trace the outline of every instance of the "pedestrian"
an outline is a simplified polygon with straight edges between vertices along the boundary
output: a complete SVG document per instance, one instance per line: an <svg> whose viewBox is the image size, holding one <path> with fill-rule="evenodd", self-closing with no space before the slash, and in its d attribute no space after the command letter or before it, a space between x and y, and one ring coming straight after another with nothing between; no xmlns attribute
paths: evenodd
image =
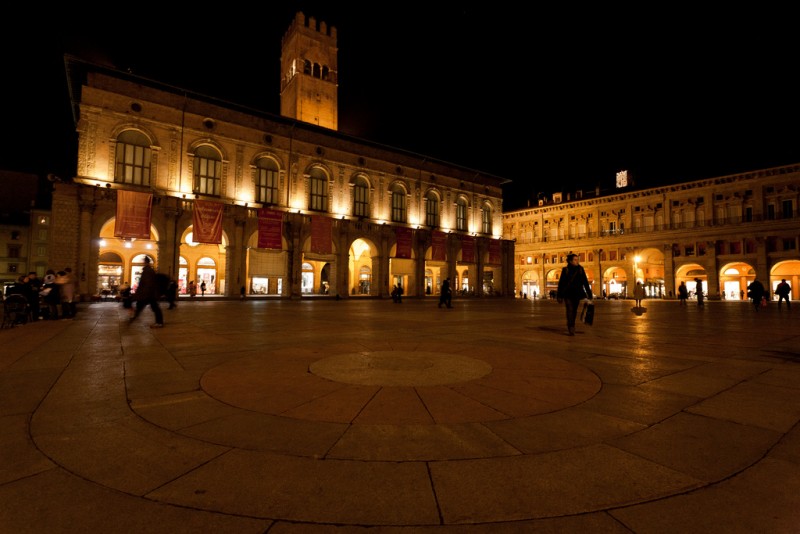
<svg viewBox="0 0 800 534"><path fill-rule="evenodd" d="M206 285L205 281L202 281L201 286L200 284L201 296L205 297L204 296L204 294L206 290Z"/></svg>
<svg viewBox="0 0 800 534"><path fill-rule="evenodd" d="M30 271L28 275L28 284L30 288L30 293L31 297L29 303L31 314L31 320L35 322L35 321L39 320L40 314L40 298L41 300L40 292L42 288L42 282L35 271Z"/></svg>
<svg viewBox="0 0 800 534"><path fill-rule="evenodd" d="M748 285L748 297L751 298L752 304L756 312L760 310L764 296L765 289L763 285L760 281L756 279Z"/></svg>
<svg viewBox="0 0 800 534"><path fill-rule="evenodd" d="M442 305L445 304L447 308L452 308L451 304L452 294L450 286L450 279L448 278L443 281L441 285L438 307L441 308Z"/></svg>
<svg viewBox="0 0 800 534"><path fill-rule="evenodd" d="M786 279L782 279L781 283L778 284L775 289L775 294L778 295L778 309L781 310L781 303L784 299L786 302L787 310L790 310L790 304L791 286L786 281Z"/></svg>
<svg viewBox="0 0 800 534"><path fill-rule="evenodd" d="M47 308L47 318L50 320L57 320L59 317L59 308L61 304L60 295L60 288L56 283L56 272L52 269L48 269L45 274L43 288L41 293L43 296L43 301Z"/></svg>
<svg viewBox="0 0 800 534"><path fill-rule="evenodd" d="M634 290L635 307L639 308L641 307L641 303L645 295L644 288L643 284L639 281L637 281Z"/></svg>
<svg viewBox="0 0 800 534"><path fill-rule="evenodd" d="M575 325L579 304L582 299L587 299L591 304L593 301L593 294L584 269L579 263L578 255L573 253L567 255L567 265L562 269L558 284L557 295L557 301L565 304L567 327L569 336L575 336Z"/></svg>
<svg viewBox="0 0 800 534"><path fill-rule="evenodd" d="M246 290L246 288L243 284L240 289L240 296L241 300L245 300Z"/></svg>
<svg viewBox="0 0 800 534"><path fill-rule="evenodd" d="M188 287L190 297L194 297L196 294L196 286L194 281L193 280L189 282Z"/></svg>
<svg viewBox="0 0 800 534"><path fill-rule="evenodd" d="M695 289L698 307L704 307L704 299L703 284L701 279L695 278L696 285Z"/></svg>
<svg viewBox="0 0 800 534"><path fill-rule="evenodd" d="M59 287L62 315L62 319L67 319L74 318L77 311L77 307L75 301L75 292L76 280L71 268L68 267L57 273L56 282Z"/></svg>
<svg viewBox="0 0 800 534"><path fill-rule="evenodd" d="M680 284L678 289L679 305L685 305L687 301L688 297L688 289L683 280Z"/></svg>
<svg viewBox="0 0 800 534"><path fill-rule="evenodd" d="M178 289L178 285L176 280L171 279L167 288L166 297L169 304L168 309L173 309L177 307Z"/></svg>
<svg viewBox="0 0 800 534"><path fill-rule="evenodd" d="M134 314L129 318L130 322L134 321L145 307L149 305L155 316L155 323L151 325L151 328L160 328L164 326L163 315L158 302L160 296L155 269L151 266L149 257L144 257L144 264L138 285L134 297L136 302Z"/></svg>

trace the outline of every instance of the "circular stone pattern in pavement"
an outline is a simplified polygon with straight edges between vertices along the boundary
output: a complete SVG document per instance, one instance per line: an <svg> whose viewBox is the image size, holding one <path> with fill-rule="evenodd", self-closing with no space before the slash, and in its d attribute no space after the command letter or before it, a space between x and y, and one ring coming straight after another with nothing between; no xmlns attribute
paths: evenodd
<svg viewBox="0 0 800 534"><path fill-rule="evenodd" d="M428 347L417 345L414 350L374 350L346 351L317 355L318 347L254 354L222 363L208 370L201 378L201 387L210 397L227 405L258 413L300 420L360 425L379 424L452 424L506 420L554 412L586 401L599 391L602 384L592 371L578 364L540 353L479 346L461 347L456 350L440 350L440 343Z"/></svg>
<svg viewBox="0 0 800 534"><path fill-rule="evenodd" d="M487 362L460 355L434 352L375 351L332 356L317 361L310 366L310 372L323 378L348 384L378 386L430 386L451 384L473 380L488 375L493 369Z"/></svg>

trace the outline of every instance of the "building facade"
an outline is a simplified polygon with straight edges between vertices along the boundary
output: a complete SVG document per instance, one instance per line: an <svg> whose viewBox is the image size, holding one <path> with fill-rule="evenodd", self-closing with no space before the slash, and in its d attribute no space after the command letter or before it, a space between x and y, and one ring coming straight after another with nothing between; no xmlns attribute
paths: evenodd
<svg viewBox="0 0 800 534"><path fill-rule="evenodd" d="M38 277L42 279L49 265L50 215L49 206L39 204L38 185L39 179L36 175L5 170L0 170L0 186L4 192L0 201L0 289L4 294L6 286L11 285L21 277L35 271Z"/></svg>
<svg viewBox="0 0 800 534"><path fill-rule="evenodd" d="M315 295L388 297L395 284L403 287L406 296L436 295L442 281L449 277L462 292L478 295L513 296L513 241L502 240L502 178L348 136L336 131L338 121L336 91L336 30L298 13L283 39L280 80L282 116L263 113L69 57L65 58L78 135L78 162L76 175L55 184L52 209L51 261L60 268L75 266L82 298L114 293L121 282L136 284L145 256L178 283L182 294L205 281L206 294L238 296L243 286L247 295L298 297ZM117 229L121 191L151 194L149 238L121 238ZM210 205L220 210L220 240L197 239L200 208Z"/></svg>
<svg viewBox="0 0 800 534"><path fill-rule="evenodd" d="M677 288L683 281L692 292L698 279L709 299L746 300L747 284L758 278L771 292L783 278L792 285L792 299L800 298L800 213L800 165L792 165L650 189L632 190L622 187L611 194L588 197L578 193L571 200L539 201L539 206L503 213L503 238L515 241L515 287L518 297L548 296L555 289L567 254L576 252L585 268L595 295L612 298L633 296L634 281L642 281L650 298L676 298Z"/></svg>

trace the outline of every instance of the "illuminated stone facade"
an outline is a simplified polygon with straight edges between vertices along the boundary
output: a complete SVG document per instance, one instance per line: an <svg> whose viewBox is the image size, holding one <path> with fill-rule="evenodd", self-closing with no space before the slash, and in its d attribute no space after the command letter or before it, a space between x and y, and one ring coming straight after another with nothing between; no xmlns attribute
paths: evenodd
<svg viewBox="0 0 800 534"><path fill-rule="evenodd" d="M567 201L543 202L538 206L503 214L503 238L515 241L515 286L518 296L547 296L555 288L567 254L577 253L586 270L595 295L632 297L634 279L643 282L650 297L676 298L676 288L682 281L693 291L696 278L702 280L706 294L711 299L741 300L746 293L747 284L757 278L772 290L785 277L793 289L793 298L800 298L800 212L800 164L649 189L631 190L624 188L607 195L575 195Z"/></svg>
<svg viewBox="0 0 800 534"><path fill-rule="evenodd" d="M244 285L247 294L294 298L307 295L388 297L394 284L403 285L406 296L436 296L441 281L450 276L454 286L472 295L513 296L513 242L502 240L502 186L507 180L420 155L349 137L336 131L336 84L335 30L300 28L305 20L299 13L284 40L281 109L288 117L263 113L70 58L66 62L79 134L77 176L54 185L52 258L56 265L76 265L84 299L115 288L122 281L135 282L145 256L149 256L159 270L177 280L184 292L189 281L206 280L210 294L236 296ZM114 236L118 190L153 193L153 206L150 239L123 240ZM193 242L193 215L197 199L223 205L222 244ZM280 248L258 248L259 212L262 208L281 212ZM330 227L330 240L319 250L312 247L312 231L322 217ZM313 59L310 76L302 73L287 78L286 66L292 57ZM322 90L321 105L308 114L307 95ZM327 74L315 78L317 64L328 66Z"/></svg>

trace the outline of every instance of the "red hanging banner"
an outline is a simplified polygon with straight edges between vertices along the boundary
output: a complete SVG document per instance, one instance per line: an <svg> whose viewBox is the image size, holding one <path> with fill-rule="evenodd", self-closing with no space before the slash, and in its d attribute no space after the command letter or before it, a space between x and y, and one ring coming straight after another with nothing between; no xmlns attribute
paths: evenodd
<svg viewBox="0 0 800 534"><path fill-rule="evenodd" d="M258 248L275 249L282 249L282 230L283 212L266 208L258 209Z"/></svg>
<svg viewBox="0 0 800 534"><path fill-rule="evenodd" d="M395 258L411 258L411 252L412 232L410 228L404 227L398 227L396 230L397 244Z"/></svg>
<svg viewBox="0 0 800 534"><path fill-rule="evenodd" d="M223 204L214 202L194 200L193 227L193 241L197 243L221 244L222 240L222 226Z"/></svg>
<svg viewBox="0 0 800 534"><path fill-rule="evenodd" d="M446 246L447 234L440 231L432 231L431 261L446 261Z"/></svg>
<svg viewBox="0 0 800 534"><path fill-rule="evenodd" d="M332 254L332 249L331 235L332 227L332 219L328 217L313 215L311 229L311 252L322 254Z"/></svg>
<svg viewBox="0 0 800 534"><path fill-rule="evenodd" d="M114 236L124 238L150 239L150 229L152 205L152 193L144 193L122 190L118 190Z"/></svg>
<svg viewBox="0 0 800 534"><path fill-rule="evenodd" d="M474 237L470 236L464 236L462 239L462 257L461 261L464 262L471 263L475 261L475 242Z"/></svg>
<svg viewBox="0 0 800 534"><path fill-rule="evenodd" d="M488 264L501 264L501 254L500 239L493 239L489 241L489 257Z"/></svg>

